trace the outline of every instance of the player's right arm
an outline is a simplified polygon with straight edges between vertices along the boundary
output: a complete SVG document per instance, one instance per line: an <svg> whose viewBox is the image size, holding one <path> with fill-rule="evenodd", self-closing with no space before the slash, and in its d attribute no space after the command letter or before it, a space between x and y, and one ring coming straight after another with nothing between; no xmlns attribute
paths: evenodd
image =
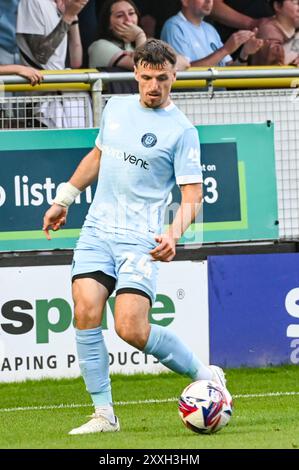
<svg viewBox="0 0 299 470"><path fill-rule="evenodd" d="M81 191L85 190L86 188L96 180L98 175L100 164L101 152L99 148L95 146L82 160L72 176L69 181L71 184Z"/></svg>
<svg viewBox="0 0 299 470"><path fill-rule="evenodd" d="M46 212L43 221L43 231L45 232L46 238L50 240L50 235L49 230L51 229L55 231L60 229L66 222L67 213L69 205L73 202L77 195L95 181L98 175L100 164L101 152L98 147L94 147L82 160L66 185L57 194L53 204Z"/></svg>

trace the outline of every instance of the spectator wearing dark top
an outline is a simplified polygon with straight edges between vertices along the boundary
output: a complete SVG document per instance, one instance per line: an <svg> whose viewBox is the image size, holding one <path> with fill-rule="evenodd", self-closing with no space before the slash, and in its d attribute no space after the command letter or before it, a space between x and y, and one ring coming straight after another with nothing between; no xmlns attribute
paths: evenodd
<svg viewBox="0 0 299 470"><path fill-rule="evenodd" d="M181 6L180 0L138 0L135 2L138 7L141 15L141 24L148 36L153 36L159 39L163 25L167 19L176 14L180 10ZM152 26L152 33L146 29L146 24L150 21L150 17L154 22L154 30Z"/></svg>
<svg viewBox="0 0 299 470"><path fill-rule="evenodd" d="M98 33L98 20L97 20L99 12L105 0L89 0L88 4L85 7L78 15L79 19L80 33L83 51L82 68L88 68L88 49L91 44L97 39Z"/></svg>
<svg viewBox="0 0 299 470"><path fill-rule="evenodd" d="M95 40L96 36L97 29L96 8L96 0L89 0L89 2L84 9L80 12L78 16L80 31L81 40L83 52L82 63L82 68L88 68L88 55L87 51L90 44Z"/></svg>

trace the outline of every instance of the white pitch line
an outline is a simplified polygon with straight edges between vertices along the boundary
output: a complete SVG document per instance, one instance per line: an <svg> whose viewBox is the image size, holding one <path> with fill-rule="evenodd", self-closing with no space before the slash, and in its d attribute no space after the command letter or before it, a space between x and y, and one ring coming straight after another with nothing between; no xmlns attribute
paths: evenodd
<svg viewBox="0 0 299 470"><path fill-rule="evenodd" d="M78 404L70 403L72 404L67 404L51 405L24 407L4 408L0 408L0 412L35 411L43 410L64 409L79 408L88 407L92 407L92 404ZM263 398L272 397L291 396L295 396L299 395L299 391L293 391L291 392L274 392L255 394L241 394L233 395L233 399L252 398ZM177 396L172 398L162 399L154 399L131 401L123 401L115 402L114 405L117 406L140 405L141 404L156 404L179 401Z"/></svg>

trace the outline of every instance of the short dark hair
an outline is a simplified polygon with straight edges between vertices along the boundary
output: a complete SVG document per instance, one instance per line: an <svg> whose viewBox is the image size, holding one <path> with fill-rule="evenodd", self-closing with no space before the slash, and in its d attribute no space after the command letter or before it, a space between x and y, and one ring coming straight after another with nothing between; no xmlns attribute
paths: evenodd
<svg viewBox="0 0 299 470"><path fill-rule="evenodd" d="M113 33L110 28L110 19L112 7L114 4L118 3L123 0L105 0L100 9L99 8L97 13L98 27L98 31L97 38L100 39L115 40L115 37ZM128 3L133 7L136 13L138 18L138 23L140 20L140 13L138 9L133 0L124 0Z"/></svg>
<svg viewBox="0 0 299 470"><path fill-rule="evenodd" d="M171 65L175 66L177 60L175 51L171 46L164 41L152 38L148 40L142 45L137 48L134 53L134 63L136 67L139 63L141 64L157 66L162 66L168 61Z"/></svg>

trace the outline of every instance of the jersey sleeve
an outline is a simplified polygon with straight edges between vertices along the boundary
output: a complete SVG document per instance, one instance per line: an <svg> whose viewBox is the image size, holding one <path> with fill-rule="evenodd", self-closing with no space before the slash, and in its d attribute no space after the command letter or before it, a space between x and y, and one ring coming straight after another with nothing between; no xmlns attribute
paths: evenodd
<svg viewBox="0 0 299 470"><path fill-rule="evenodd" d="M200 145L197 129L193 127L185 130L178 141L175 149L174 160L174 167L176 182L179 185L201 183L202 181L202 171L200 157Z"/></svg>

